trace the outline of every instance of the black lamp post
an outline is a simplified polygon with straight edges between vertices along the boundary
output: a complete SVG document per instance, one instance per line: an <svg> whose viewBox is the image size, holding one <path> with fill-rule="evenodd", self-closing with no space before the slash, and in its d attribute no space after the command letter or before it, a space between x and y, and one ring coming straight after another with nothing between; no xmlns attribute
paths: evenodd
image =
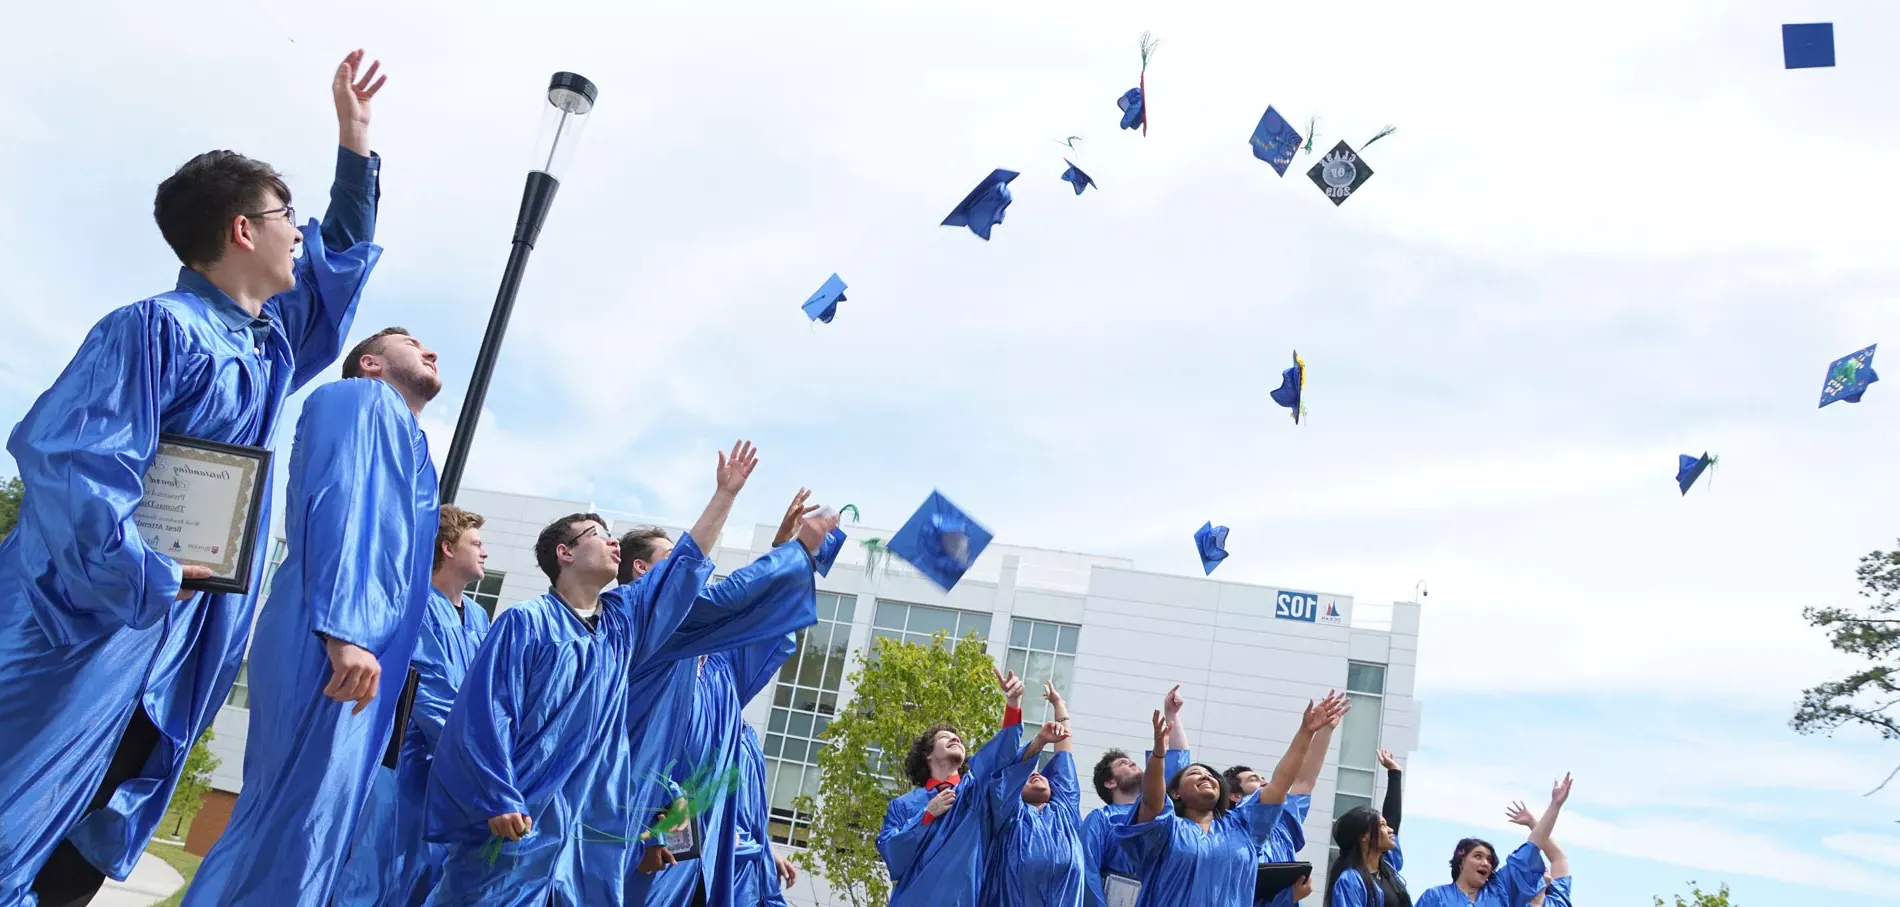
<svg viewBox="0 0 1900 907"><path fill-rule="evenodd" d="M559 72L553 75L547 95L550 106L545 112L536 147L536 168L528 174L513 236L512 248L463 402L440 481L440 501L445 504L454 502L490 381L525 268L560 184L557 175L566 168L596 99L597 89L591 81L575 73Z"/></svg>

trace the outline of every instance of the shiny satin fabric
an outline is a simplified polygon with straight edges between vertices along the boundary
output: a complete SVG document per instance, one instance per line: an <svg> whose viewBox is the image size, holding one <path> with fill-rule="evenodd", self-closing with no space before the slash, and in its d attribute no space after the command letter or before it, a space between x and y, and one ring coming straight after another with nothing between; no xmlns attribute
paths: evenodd
<svg viewBox="0 0 1900 907"><path fill-rule="evenodd" d="M1284 803L1262 804L1256 791L1203 830L1199 824L1177 815L1170 800L1154 820L1111 826L1109 846L1126 856L1142 886L1136 907L1229 907L1252 902L1259 847L1270 835L1284 808Z"/></svg>
<svg viewBox="0 0 1900 907"><path fill-rule="evenodd" d="M1019 720L1006 725L971 756L954 805L938 819L924 824L925 808L933 794L921 787L896 797L890 804L876 844L893 881L889 907L976 907L987 853L991 807L985 791L996 782L1000 768L1020 754L1022 728Z"/></svg>
<svg viewBox="0 0 1900 907"><path fill-rule="evenodd" d="M422 812L435 746L469 666L492 623L483 607L463 595L460 608L432 587L428 607L411 664L417 669L419 681L396 770L378 769L379 780L357 826L357 837L336 892L335 907L416 907L424 902L440 877L446 849L423 838Z"/></svg>
<svg viewBox="0 0 1900 907"><path fill-rule="evenodd" d="M285 520L288 553L258 618L249 661L250 721L245 750L244 786L225 830L200 866L182 903L187 907L250 905L327 907L382 757L430 595L429 578L438 523L438 482L425 435L404 399L388 382L367 377L336 381L313 392L303 408L290 461ZM321 692L332 677L324 637L355 644L378 658L381 687L368 707L353 715L354 703L338 703Z"/></svg>
<svg viewBox="0 0 1900 907"><path fill-rule="evenodd" d="M1333 882L1330 901L1331 907L1385 907L1384 893L1375 885L1369 892L1358 872L1346 871ZM1381 862L1390 866L1395 876L1403 869L1404 859L1396 831L1394 837L1394 849L1381 855ZM1316 879L1316 892L1322 887L1323 881Z"/></svg>
<svg viewBox="0 0 1900 907"><path fill-rule="evenodd" d="M1454 884L1441 885L1430 889L1416 899L1415 907L1524 907L1541 887L1546 865L1542 854L1537 845L1527 842L1518 847L1497 867L1475 899L1469 898Z"/></svg>
<svg viewBox="0 0 1900 907"><path fill-rule="evenodd" d="M1105 907L1104 876L1110 872L1133 877L1136 870L1123 853L1109 847L1109 829L1114 824L1127 824L1139 802L1139 798L1132 804L1105 804L1092 811L1083 819L1081 831L1086 891L1083 902L1090 907ZM1164 773L1170 779L1192 763L1192 752L1187 749L1170 749L1164 752Z"/></svg>
<svg viewBox="0 0 1900 907"><path fill-rule="evenodd" d="M1040 809L1023 802L1021 791L1035 767L1035 760L1020 760L1004 768L992 789L994 830L983 887L983 907L1080 907L1086 890L1080 832L1080 789L1071 752L1056 752L1042 771L1051 786L1051 800Z"/></svg>
<svg viewBox="0 0 1900 907"><path fill-rule="evenodd" d="M1310 810L1311 794L1288 794L1281 817L1272 830L1267 841L1262 844L1257 855L1258 862L1265 863L1298 862L1298 853L1305 845L1303 824ZM1252 903L1263 907L1278 905L1290 907L1295 903L1291 898L1292 889L1286 889L1270 898L1262 898L1257 891Z"/></svg>
<svg viewBox="0 0 1900 907"><path fill-rule="evenodd" d="M769 809L765 759L761 743L755 730L748 724L742 724L737 763L741 770L741 784L735 795L738 799L737 834L735 845L735 877L733 903L747 907L787 907L778 873L769 831Z"/></svg>
<svg viewBox="0 0 1900 907"><path fill-rule="evenodd" d="M249 316L200 274L181 268L177 289L107 314L92 330L68 366L12 431L7 444L26 488L18 526L0 546L0 738L9 742L0 752L0 904L24 903L32 877L64 836L107 875L123 880L142 853L162 816L192 744L215 717L235 679L252 622L254 594L198 594L177 602L178 568L145 548L132 519L161 432L252 446L270 446L286 397L337 359L365 282L382 250L373 244L375 162L340 150L336 198L321 229L308 224L295 288L264 303L269 328L253 337ZM143 706L161 735L142 775L119 786L106 806L83 817L136 706ZM260 538L252 574L262 577L270 545ZM268 499L260 512L260 537L271 523Z"/></svg>

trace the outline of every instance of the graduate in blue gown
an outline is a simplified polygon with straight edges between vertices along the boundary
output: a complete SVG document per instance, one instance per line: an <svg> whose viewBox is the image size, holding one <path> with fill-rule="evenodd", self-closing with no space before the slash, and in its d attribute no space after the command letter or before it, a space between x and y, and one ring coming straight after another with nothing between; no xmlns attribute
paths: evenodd
<svg viewBox="0 0 1900 907"><path fill-rule="evenodd" d="M989 786L998 782L998 770L1018 757L1021 734L1023 684L1013 672L995 674L1007 700L1001 730L966 760L963 742L955 727L934 724L915 740L905 760L906 773L916 789L892 799L876 842L893 884L889 907L977 907L990 830Z"/></svg>
<svg viewBox="0 0 1900 907"><path fill-rule="evenodd" d="M1499 865L1495 850L1489 843L1476 838L1465 838L1456 845L1450 864L1453 882L1427 890L1417 901L1417 907L1523 907L1543 885L1546 868L1543 852L1549 848L1551 832L1570 790L1571 778L1567 775L1553 786L1549 807L1535 821L1520 805L1509 813L1513 821L1530 826L1529 839Z"/></svg>
<svg viewBox="0 0 1900 907"><path fill-rule="evenodd" d="M790 862L774 853L769 832L769 806L767 797L765 756L756 731L747 723L741 733L739 763L742 773L738 791L739 807L735 852L737 867L732 903L746 907L788 907L782 891L796 884L797 872Z"/></svg>
<svg viewBox="0 0 1900 907"><path fill-rule="evenodd" d="M441 509L435 543L430 598L411 664L418 673L418 683L395 769L379 766L371 798L357 824L357 837L337 889L334 907L414 907L424 902L440 876L444 848L423 839L421 817L426 785L437 741L467 669L490 626L489 614L465 594L466 588L484 576L486 555L480 531L486 520L481 515L446 504Z"/></svg>
<svg viewBox="0 0 1900 907"><path fill-rule="evenodd" d="M344 358L343 379L312 392L301 413L290 463L285 524L288 552L257 621L249 662L250 707L242 789L225 830L203 860L183 901L187 907L257 904L327 907L389 739L418 633L432 592L429 582L438 526L438 481L418 415L442 388L434 353L401 328L388 328L362 341Z"/></svg>
<svg viewBox="0 0 1900 907"><path fill-rule="evenodd" d="M359 51L339 65L334 83L340 140L330 206L322 224L296 225L288 187L268 165L224 150L198 155L160 185L153 208L160 229L183 263L175 289L108 313L94 326L67 367L14 428L6 443L25 487L17 528L0 545L0 717L0 840L0 904L20 903L34 889L45 906L84 903L108 875L123 880L142 853L170 800L188 753L225 700L234 682L252 622L255 594L207 594L181 589L181 580L207 578L208 568L180 564L146 545L134 520L161 432L241 445L270 446L287 396L335 361L380 248L373 244L379 165L369 146L370 100L382 83L358 76ZM251 586L264 573L270 517L267 500L260 502Z"/></svg>
<svg viewBox="0 0 1900 907"><path fill-rule="evenodd" d="M1268 838L1283 811L1285 797L1303 765L1315 734L1344 709L1345 697L1331 694L1317 704L1309 702L1290 744L1268 782L1230 810L1220 772L1197 762L1165 782L1159 772L1164 758L1151 755L1141 802L1127 824L1112 826L1110 846L1123 852L1132 864L1140 884L1139 907L1224 907L1251 902L1259 845ZM1161 710L1153 713L1155 751L1164 748L1169 728Z"/></svg>
<svg viewBox="0 0 1900 907"><path fill-rule="evenodd" d="M1089 907L1105 907L1104 879L1109 872L1133 878L1134 868L1122 854L1108 847L1110 826L1127 823L1140 799L1145 762L1138 764L1122 750L1110 749L1101 756L1093 770L1093 786L1104 805L1092 811L1083 819L1080 833L1084 858L1085 904ZM1193 761L1186 730L1179 713L1184 704L1178 684L1164 696L1163 713L1170 726L1169 739L1163 757L1162 776L1170 779Z"/></svg>
<svg viewBox="0 0 1900 907"><path fill-rule="evenodd" d="M1369 806L1354 807L1336 818L1332 830L1332 840L1339 853L1330 864L1323 907L1414 907L1401 873L1405 861L1395 831L1378 811Z"/></svg>
<svg viewBox="0 0 1900 907"><path fill-rule="evenodd" d="M554 583L548 594L514 606L497 618L468 672L437 747L425 805L425 835L448 846L442 877L427 904L540 907L608 903L620 898L629 851L657 869L667 857L663 847L635 840L652 820L629 778L640 760L656 761L673 741L629 739L634 714L660 705L632 697L633 682L647 667L782 637L786 618L769 607L788 588L812 588L810 555L837 519L814 520L800 530L798 546L783 546L746 568L748 597L736 600L703 594L712 566L695 539L717 539L734 498L757 461L748 444L735 446L731 460L721 454L713 502L667 556L633 582L601 591L615 580L620 561L619 545L597 514L575 514L555 521L536 539L537 562Z"/></svg>
<svg viewBox="0 0 1900 907"><path fill-rule="evenodd" d="M991 786L993 828L981 897L984 907L1080 907L1085 892L1080 834L1080 791L1071 748L1069 717L1065 702L1051 682L1045 681L1044 698L1051 704L1054 714L1017 761L1001 769L999 782ZM1053 744L1055 754L1040 771L1035 770L1041 749Z"/></svg>

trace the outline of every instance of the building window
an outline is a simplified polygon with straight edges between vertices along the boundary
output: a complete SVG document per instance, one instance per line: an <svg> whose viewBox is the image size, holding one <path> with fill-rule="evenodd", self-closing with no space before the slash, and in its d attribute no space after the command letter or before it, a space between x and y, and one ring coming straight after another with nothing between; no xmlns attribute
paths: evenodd
<svg viewBox="0 0 1900 907"><path fill-rule="evenodd" d="M766 761L770 837L777 843L804 847L813 817L792 808L799 795L817 796L819 788L818 754L825 745L823 735L837 711L839 692L847 667L850 635L857 599L821 591L817 595L818 623L799 632L795 653L782 665L774 691L773 706L763 744Z"/></svg>
<svg viewBox="0 0 1900 907"><path fill-rule="evenodd" d="M1386 669L1384 665L1349 661L1347 685L1351 708L1341 725L1334 815L1338 816L1355 807L1372 805L1379 771L1377 754L1380 747Z"/></svg>
<svg viewBox="0 0 1900 907"><path fill-rule="evenodd" d="M232 707L248 709L248 657L241 664L226 704Z"/></svg>
<svg viewBox="0 0 1900 907"><path fill-rule="evenodd" d="M1012 621L1010 642L1006 662L1006 670L1014 671L1025 684L1025 721L1032 726L1053 719L1053 709L1041 696L1044 681L1050 681L1066 699L1072 685L1076 649L1079 637L1079 627L1018 618Z"/></svg>
<svg viewBox="0 0 1900 907"><path fill-rule="evenodd" d="M272 552L261 584L258 598L260 602L267 600L275 576L287 556L288 550L286 540L276 538L273 542Z"/></svg>
<svg viewBox="0 0 1900 907"><path fill-rule="evenodd" d="M936 632L943 630L951 640L959 640L972 633L983 639L988 639L992 614L985 612L974 612L883 600L876 603L873 636L928 646Z"/></svg>
<svg viewBox="0 0 1900 907"><path fill-rule="evenodd" d="M501 571L489 570L481 578L470 583L464 593L486 611L489 617L493 618L498 606L506 574Z"/></svg>

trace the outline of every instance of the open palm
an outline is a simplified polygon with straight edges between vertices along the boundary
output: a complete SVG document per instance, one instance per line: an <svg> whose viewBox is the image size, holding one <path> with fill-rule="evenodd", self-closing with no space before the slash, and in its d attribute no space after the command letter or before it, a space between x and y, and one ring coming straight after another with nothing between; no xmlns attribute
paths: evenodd
<svg viewBox="0 0 1900 907"><path fill-rule="evenodd" d="M363 50L359 49L349 54L339 65L333 78L333 94L339 123L368 127L371 117L371 101L386 82L386 76L377 77L380 61L372 61L366 71L359 69L365 55Z"/></svg>

